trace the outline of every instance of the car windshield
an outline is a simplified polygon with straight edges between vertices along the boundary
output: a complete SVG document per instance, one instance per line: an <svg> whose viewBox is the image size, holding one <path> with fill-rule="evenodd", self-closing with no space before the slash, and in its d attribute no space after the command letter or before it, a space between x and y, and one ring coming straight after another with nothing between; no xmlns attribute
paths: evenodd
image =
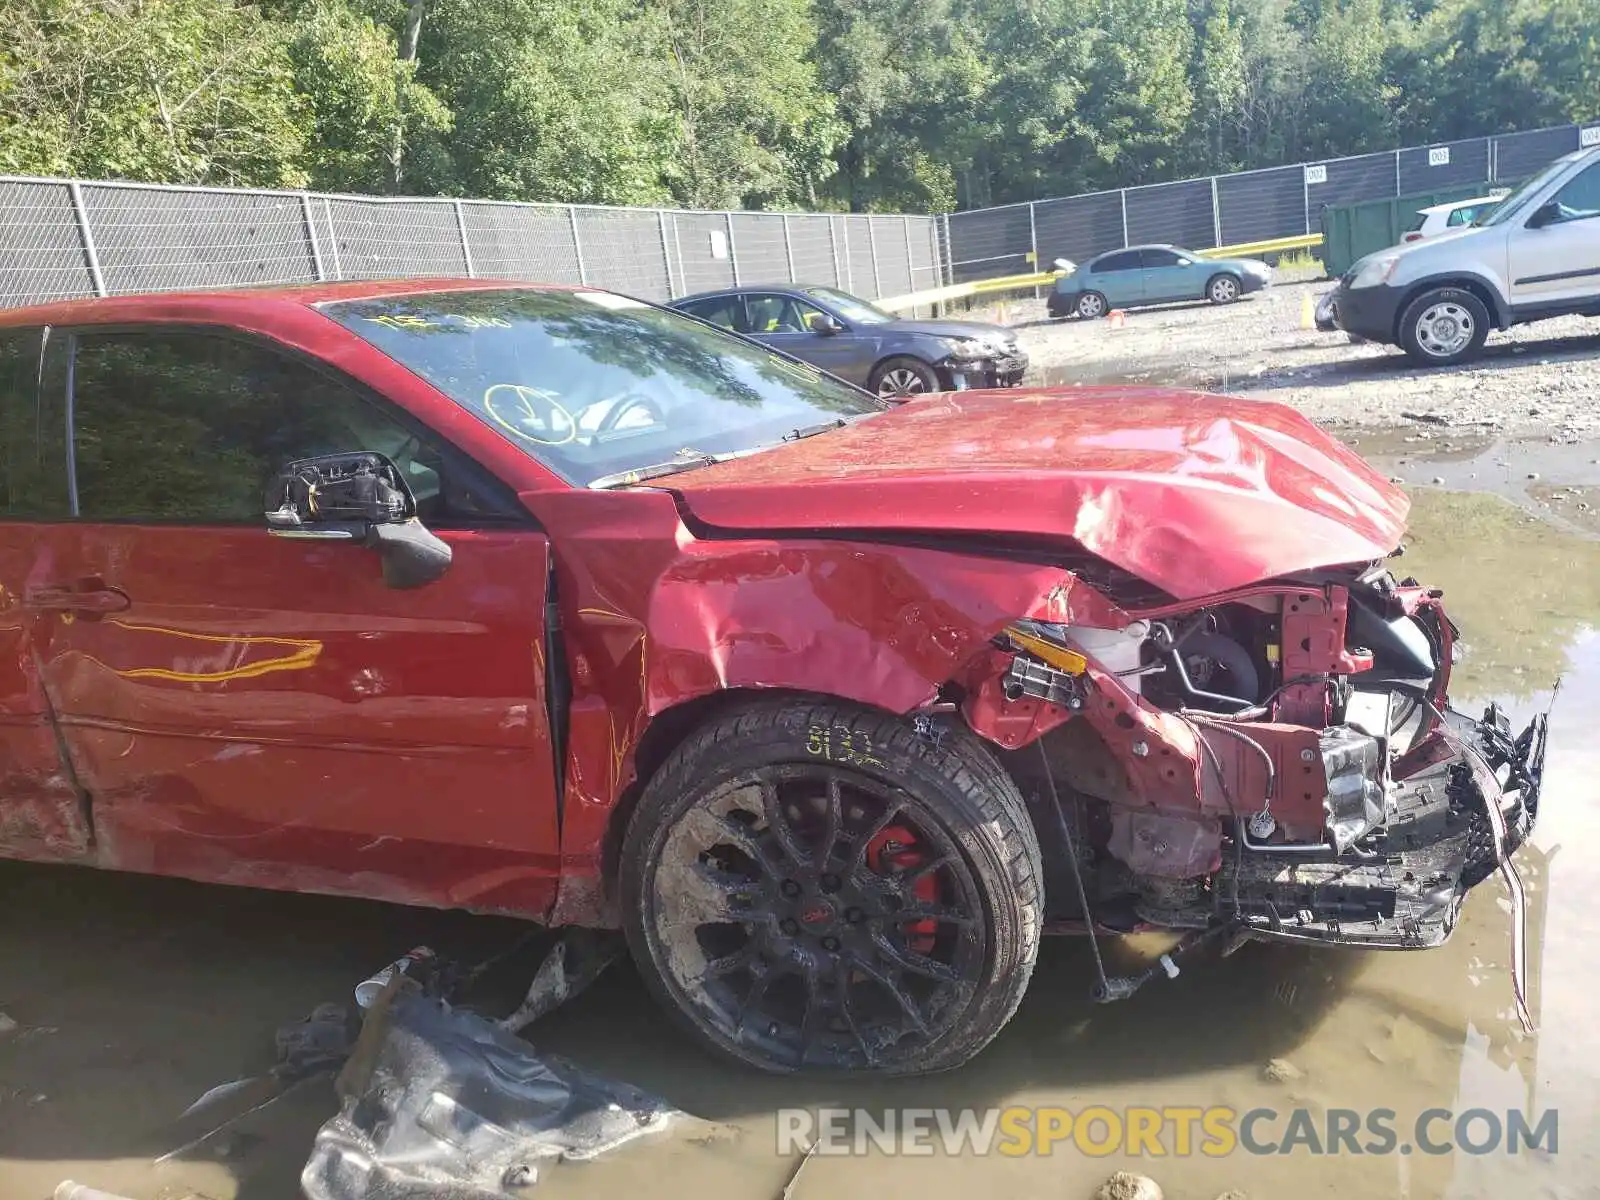
<svg viewBox="0 0 1600 1200"><path fill-rule="evenodd" d="M324 313L415 372L525 452L579 487L625 481L631 472L748 452L888 407L884 402L805 365L676 313L607 292L508 289L426 293L325 304Z"/></svg>
<svg viewBox="0 0 1600 1200"><path fill-rule="evenodd" d="M846 320L854 324L879 324L893 321L898 318L854 296L837 290L823 287L805 288L806 294L825 302Z"/></svg>
<svg viewBox="0 0 1600 1200"><path fill-rule="evenodd" d="M1486 227L1501 224L1512 217L1527 204L1532 197L1542 190L1549 180L1567 169L1574 156L1569 155L1555 161L1498 202L1494 208L1478 217L1474 224L1478 227Z"/></svg>

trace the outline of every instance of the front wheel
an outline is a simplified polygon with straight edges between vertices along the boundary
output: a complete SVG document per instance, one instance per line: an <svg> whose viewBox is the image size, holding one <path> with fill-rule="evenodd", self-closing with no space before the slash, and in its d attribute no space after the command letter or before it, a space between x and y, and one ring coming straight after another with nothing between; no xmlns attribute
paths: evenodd
<svg viewBox="0 0 1600 1200"><path fill-rule="evenodd" d="M1401 347L1413 361L1426 366L1447 366L1467 361L1480 353L1488 334L1490 319L1488 309L1476 295L1463 289L1446 287L1434 289L1424 293L1408 305L1400 320L1399 337Z"/></svg>
<svg viewBox="0 0 1600 1200"><path fill-rule="evenodd" d="M869 381L870 389L883 398L898 399L934 392L940 389L937 375L931 366L917 359L906 357L896 357L885 361L874 370Z"/></svg>
<svg viewBox="0 0 1600 1200"><path fill-rule="evenodd" d="M1227 305L1237 300L1241 292L1239 280L1234 276L1227 274L1215 275L1208 283L1206 293L1211 303L1218 305Z"/></svg>
<svg viewBox="0 0 1600 1200"><path fill-rule="evenodd" d="M1075 311L1080 318L1086 320L1097 319L1106 315L1108 308L1108 302L1103 295L1097 292L1090 291L1081 294L1077 302Z"/></svg>
<svg viewBox="0 0 1600 1200"><path fill-rule="evenodd" d="M628 827L619 868L623 920L633 956L652 991L705 1047L744 1064L772 1072L862 1070L909 1076L956 1067L990 1043L1019 1005L1036 957L1042 921L1040 848L1017 787L972 738L925 739L900 717L853 706L819 702L762 702L714 721L683 742L650 782Z"/></svg>

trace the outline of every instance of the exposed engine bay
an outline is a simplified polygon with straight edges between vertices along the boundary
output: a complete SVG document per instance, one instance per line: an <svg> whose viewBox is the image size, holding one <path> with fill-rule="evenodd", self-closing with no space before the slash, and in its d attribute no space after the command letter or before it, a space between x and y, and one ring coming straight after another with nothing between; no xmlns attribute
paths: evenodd
<svg viewBox="0 0 1600 1200"><path fill-rule="evenodd" d="M1499 870L1506 878L1520 922L1520 887L1508 860L1536 820L1545 747L1543 715L1513 737L1505 715L1493 706L1476 720L1450 710L1446 691L1458 636L1435 590L1395 577L1381 561L1361 569L1325 571L1240 589L1205 601L1123 609L1091 625L1034 619L1015 623L1002 634L959 703L972 729L1009 751L1001 756L1029 799L1043 841L1057 828L1055 863L1046 866L1051 921L1092 930L1128 931L1153 927L1382 948L1424 948L1449 938L1467 890Z"/></svg>

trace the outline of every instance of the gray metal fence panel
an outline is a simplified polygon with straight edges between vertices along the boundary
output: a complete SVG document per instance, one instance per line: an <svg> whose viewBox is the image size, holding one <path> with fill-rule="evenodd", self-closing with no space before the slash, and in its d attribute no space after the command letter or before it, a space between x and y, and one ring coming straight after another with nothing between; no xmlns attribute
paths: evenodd
<svg viewBox="0 0 1600 1200"><path fill-rule="evenodd" d="M872 228L879 293L880 297L903 295L914 290L911 267L912 248L907 237L908 225L904 218L892 216L875 216L870 219Z"/></svg>
<svg viewBox="0 0 1600 1200"><path fill-rule="evenodd" d="M1065 258L1074 262L1083 262L1101 252L1124 245L1121 192L1105 192L1040 202L1035 205L1035 222L1041 271L1057 258Z"/></svg>
<svg viewBox="0 0 1600 1200"><path fill-rule="evenodd" d="M663 250L660 221L655 211L578 207L571 211L584 269L584 283L654 301L670 299L667 264Z"/></svg>
<svg viewBox="0 0 1600 1200"><path fill-rule="evenodd" d="M787 221L794 266L794 281L805 284L828 286L837 286L839 282L838 265L835 259L830 217L823 215L789 215Z"/></svg>
<svg viewBox="0 0 1600 1200"><path fill-rule="evenodd" d="M107 291L111 294L305 282L317 278L301 196L290 193L258 193L86 184L80 187Z"/></svg>
<svg viewBox="0 0 1600 1200"><path fill-rule="evenodd" d="M948 218L949 254L953 282L958 283L1025 272L1029 268L1025 257L1031 248L1031 230L1028 206L1024 204L949 214Z"/></svg>
<svg viewBox="0 0 1600 1200"><path fill-rule="evenodd" d="M93 296L94 287L67 183L0 182L0 308Z"/></svg>
<svg viewBox="0 0 1600 1200"><path fill-rule="evenodd" d="M463 202L462 213L475 274L480 277L569 284L580 283L579 266L569 213L565 207L520 205L485 202Z"/></svg>
<svg viewBox="0 0 1600 1200"><path fill-rule="evenodd" d="M452 201L385 201L335 197L329 199L337 253L343 279L377 279L395 277L466 276L467 264Z"/></svg>
<svg viewBox="0 0 1600 1200"><path fill-rule="evenodd" d="M1408 195L1488 181L1490 176L1488 139L1472 139L1423 147L1408 148L1399 151L1399 195Z"/></svg>
<svg viewBox="0 0 1600 1200"><path fill-rule="evenodd" d="M790 282L789 256L785 245L784 218L778 214L734 213L731 218L734 232L734 252L737 256L740 280L744 284L778 284Z"/></svg>
<svg viewBox="0 0 1600 1200"><path fill-rule="evenodd" d="M870 218L863 215L853 215L840 218L847 229L848 239L849 261L847 274L853 292L868 299L876 299L879 293L874 269L873 236L870 230Z"/></svg>
<svg viewBox="0 0 1600 1200"><path fill-rule="evenodd" d="M925 290L941 286L947 281L944 266L945 261L942 234L943 222L937 217L911 217L911 228L912 262L911 266L913 290Z"/></svg>
<svg viewBox="0 0 1600 1200"><path fill-rule="evenodd" d="M728 236L728 223L725 214L712 213L680 212L676 214L676 253L681 264L681 273L676 276L680 295L734 286L735 280Z"/></svg>
<svg viewBox="0 0 1600 1200"><path fill-rule="evenodd" d="M1221 245L1230 245L1302 235L1307 232L1307 188L1303 167L1295 167L1217 177L1217 192Z"/></svg>
<svg viewBox="0 0 1600 1200"><path fill-rule="evenodd" d="M1187 247L1204 248L1215 245L1212 193L1209 178L1127 189L1128 244L1169 243Z"/></svg>
<svg viewBox="0 0 1600 1200"><path fill-rule="evenodd" d="M1579 148L1579 126L1574 125L1502 135L1493 139L1494 147L1492 156L1493 178L1498 183L1514 183L1534 174L1556 159Z"/></svg>
<svg viewBox="0 0 1600 1200"><path fill-rule="evenodd" d="M1320 164L1327 174L1324 182L1310 184L1309 191L1313 229L1318 228L1318 215L1323 207L1343 205L1396 196L1396 157L1393 151L1330 161Z"/></svg>

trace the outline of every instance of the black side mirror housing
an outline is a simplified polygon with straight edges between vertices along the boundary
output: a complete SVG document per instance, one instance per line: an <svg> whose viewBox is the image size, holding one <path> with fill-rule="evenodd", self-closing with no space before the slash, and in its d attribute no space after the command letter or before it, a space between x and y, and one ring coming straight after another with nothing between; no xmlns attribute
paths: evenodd
<svg viewBox="0 0 1600 1200"><path fill-rule="evenodd" d="M1558 222L1560 218L1560 205L1554 200L1549 200L1531 214L1526 223L1526 227L1534 229L1542 228Z"/></svg>
<svg viewBox="0 0 1600 1200"><path fill-rule="evenodd" d="M319 456L290 462L276 476L267 492L265 517L270 535L294 539L352 541L379 552L385 583L393 588L414 588L438 579L451 564L452 548L419 522L414 495L393 460L372 451Z"/></svg>
<svg viewBox="0 0 1600 1200"><path fill-rule="evenodd" d="M810 326L813 332L825 336L831 336L840 333L844 328L842 324L834 318L826 314L820 313L814 313L810 319Z"/></svg>

